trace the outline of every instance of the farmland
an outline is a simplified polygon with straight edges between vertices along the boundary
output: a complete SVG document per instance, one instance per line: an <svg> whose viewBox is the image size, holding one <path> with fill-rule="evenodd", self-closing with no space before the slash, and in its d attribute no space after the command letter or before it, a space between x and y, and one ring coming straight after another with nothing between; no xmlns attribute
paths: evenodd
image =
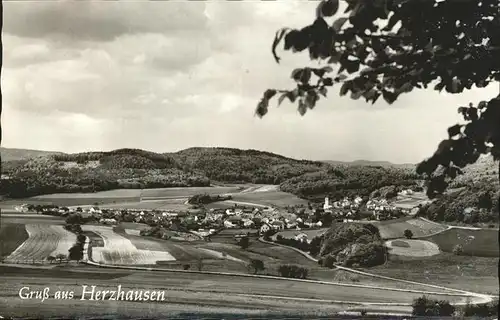
<svg viewBox="0 0 500 320"><path fill-rule="evenodd" d="M450 253L443 252L437 255L426 257L414 257L390 255L389 260L383 265L363 270L370 273L396 278L437 285L441 285L446 287L477 292L494 294L498 295L498 259L489 257L456 256Z"/></svg>
<svg viewBox="0 0 500 320"><path fill-rule="evenodd" d="M455 245L461 245L463 248L463 255L486 257L498 257L499 253L498 230L487 229L475 230L452 228L441 233L427 237L426 240L432 241L438 245L443 252L452 252Z"/></svg>
<svg viewBox="0 0 500 320"><path fill-rule="evenodd" d="M166 261L175 260L175 258L169 253L165 251L145 250L140 250L128 239L114 232L111 227L99 226L85 225L81 228L85 231L90 231L102 237L104 246L102 247L92 247L91 252L91 259L97 262L114 265L147 265L156 264L157 261Z"/></svg>
<svg viewBox="0 0 500 320"><path fill-rule="evenodd" d="M231 193L235 193L240 191L245 187L243 186L239 187L200 187L178 188L170 188L148 189L143 189L141 196L144 198L187 198L194 195L199 194L208 194L213 195Z"/></svg>
<svg viewBox="0 0 500 320"><path fill-rule="evenodd" d="M283 207L297 205L307 205L308 202L290 193L279 191L260 191L258 192L254 192L242 193L234 194L232 200L239 202L246 202L259 204L269 206Z"/></svg>
<svg viewBox="0 0 500 320"><path fill-rule="evenodd" d="M386 221L373 224L378 227L382 238L385 239L393 239L402 238L405 230L408 229L412 231L414 238L422 237L445 230L446 230L446 226L424 220L420 218L410 219L405 218L394 221Z"/></svg>
<svg viewBox="0 0 500 320"><path fill-rule="evenodd" d="M62 226L56 225L45 225L27 224L25 227L29 236L27 240L25 241L4 260L9 261L20 261L33 260L37 261L44 260L49 256L55 256L58 254L62 254L67 255L69 250L74 244L76 240L76 236L72 233L65 230Z"/></svg>
<svg viewBox="0 0 500 320"><path fill-rule="evenodd" d="M23 224L7 224L2 222L0 226L0 241L1 251L2 257L9 255L25 241L27 240L29 236Z"/></svg>

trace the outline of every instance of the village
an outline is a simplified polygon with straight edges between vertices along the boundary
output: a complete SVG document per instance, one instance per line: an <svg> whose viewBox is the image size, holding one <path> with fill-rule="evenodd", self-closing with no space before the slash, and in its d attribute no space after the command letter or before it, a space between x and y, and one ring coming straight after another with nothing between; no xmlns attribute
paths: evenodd
<svg viewBox="0 0 500 320"><path fill-rule="evenodd" d="M32 211L40 214L66 217L68 223L76 223L67 217L76 216L80 217L73 220L79 223L95 223L112 226L122 222L144 224L150 227L159 227L176 232L191 233L203 238L208 237L225 229L235 229L235 236L242 236L249 233L262 235L287 230L297 231L295 239L309 241L306 234L299 231L327 228L334 222L373 221L389 220L415 214L418 210L418 206L398 205L385 199L368 199L357 196L353 198L345 198L338 201L332 201L326 196L323 203L315 204L290 206L283 208L245 205L245 206L235 204L232 208L215 208L207 209L202 205L193 205L187 210L171 210L165 211L146 209L122 209L101 207L97 205L77 207L59 207L55 205L24 205L16 207L17 211L27 212ZM400 192L401 196L409 195L411 189ZM237 234L240 229L242 234Z"/></svg>

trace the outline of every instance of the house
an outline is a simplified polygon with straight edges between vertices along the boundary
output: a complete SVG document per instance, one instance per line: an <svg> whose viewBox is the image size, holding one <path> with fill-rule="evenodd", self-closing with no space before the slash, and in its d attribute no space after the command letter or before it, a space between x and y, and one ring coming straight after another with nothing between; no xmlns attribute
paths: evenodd
<svg viewBox="0 0 500 320"><path fill-rule="evenodd" d="M224 223L224 227L229 229L234 228L238 227L231 222L227 220L225 220Z"/></svg>
<svg viewBox="0 0 500 320"><path fill-rule="evenodd" d="M264 223L260 228L260 234L264 234L270 230L272 229L270 225L268 223Z"/></svg>
<svg viewBox="0 0 500 320"><path fill-rule="evenodd" d="M254 225L254 222L251 220L244 220L243 224L245 228L246 227L250 227Z"/></svg>
<svg viewBox="0 0 500 320"><path fill-rule="evenodd" d="M325 197L325 199L324 203L323 208L325 211L330 210L332 209L332 205L330 204L329 199L328 197Z"/></svg>
<svg viewBox="0 0 500 320"><path fill-rule="evenodd" d="M274 221L270 223L271 227L275 230L283 230L285 229L285 225L284 222L277 220Z"/></svg>
<svg viewBox="0 0 500 320"><path fill-rule="evenodd" d="M294 238L295 240L300 241L307 241L308 237L307 234L303 233L300 233L294 236Z"/></svg>

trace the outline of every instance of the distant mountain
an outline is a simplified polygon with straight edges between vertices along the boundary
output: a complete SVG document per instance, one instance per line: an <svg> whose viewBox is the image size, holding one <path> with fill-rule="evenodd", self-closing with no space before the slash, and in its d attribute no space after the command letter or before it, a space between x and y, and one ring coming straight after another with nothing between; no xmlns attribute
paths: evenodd
<svg viewBox="0 0 500 320"><path fill-rule="evenodd" d="M62 152L46 151L26 149L6 148L0 147L0 151L2 160L2 162L17 160L26 160L40 156L45 156L57 154L63 154Z"/></svg>
<svg viewBox="0 0 500 320"><path fill-rule="evenodd" d="M364 160L346 161L326 160L325 163L336 165L347 165L368 166L372 166L393 167L408 168L415 167L415 164L408 163L400 164L396 164L386 161L376 161Z"/></svg>
<svg viewBox="0 0 500 320"><path fill-rule="evenodd" d="M418 178L413 169L384 166L347 166L307 160L299 160L268 152L230 148L189 148L178 152L161 154L137 149L122 149L106 152L89 152L70 154L45 152L17 153L18 161L6 161L3 166L3 173L11 178L2 182L3 193L13 197L24 197L42 194L66 192L87 192L126 188L145 188L207 186L214 182L232 183L280 184L282 190L310 199L330 194L340 197L349 194L358 194L367 195L378 188L395 184L409 186L414 185ZM37 158L19 161L31 155Z"/></svg>

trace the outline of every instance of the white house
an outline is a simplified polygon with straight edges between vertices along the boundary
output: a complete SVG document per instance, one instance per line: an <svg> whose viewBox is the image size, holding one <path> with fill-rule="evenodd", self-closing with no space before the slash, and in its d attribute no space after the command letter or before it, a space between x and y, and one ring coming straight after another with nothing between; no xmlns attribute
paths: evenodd
<svg viewBox="0 0 500 320"><path fill-rule="evenodd" d="M264 223L260 228L260 233L263 234L269 231L270 229L271 231L271 227L268 223Z"/></svg>
<svg viewBox="0 0 500 320"><path fill-rule="evenodd" d="M332 209L332 205L330 204L329 199L328 197L325 197L325 199L324 203L323 208L325 211L330 210Z"/></svg>

